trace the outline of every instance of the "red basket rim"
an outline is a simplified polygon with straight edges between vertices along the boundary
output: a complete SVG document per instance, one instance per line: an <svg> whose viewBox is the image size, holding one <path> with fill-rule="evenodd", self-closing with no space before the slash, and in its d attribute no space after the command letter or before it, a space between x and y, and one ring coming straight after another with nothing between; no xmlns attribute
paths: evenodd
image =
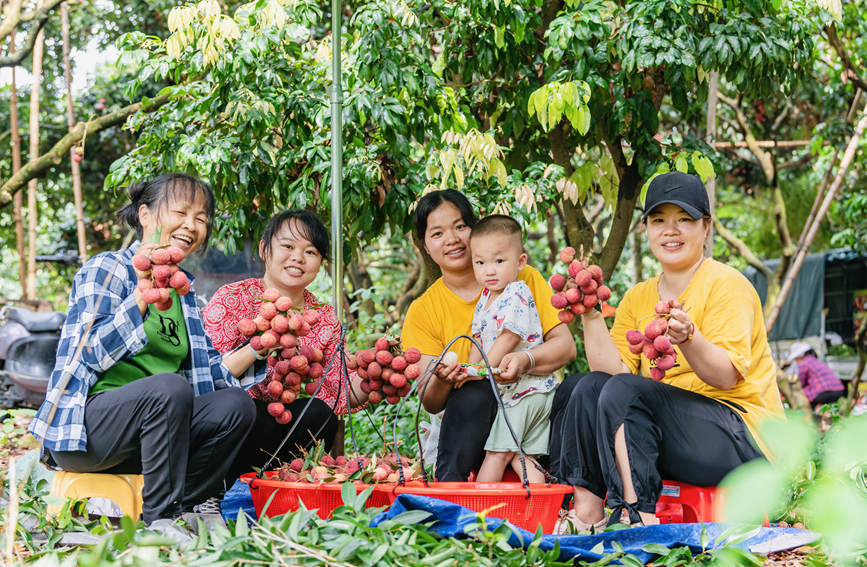
<svg viewBox="0 0 867 567"><path fill-rule="evenodd" d="M412 481L403 485L396 483L377 483L372 485L358 481L353 482L362 489L372 486L377 490L384 490L393 491L397 494L405 492L410 492L423 495L450 494L460 493L493 494L505 496L526 496L528 490L519 483L513 482L483 483L475 482L430 482L428 487L421 481ZM246 473L240 476L241 481L250 484L251 488L255 486L274 488L283 488L329 490L340 490L343 483L339 482L319 482L315 483L300 481L285 481L274 478L278 471L266 471L264 478L256 478L256 472ZM553 484L531 483L529 487L531 495L538 495L569 494L574 490L572 486L561 484Z"/></svg>
<svg viewBox="0 0 867 567"><path fill-rule="evenodd" d="M422 483L418 486L397 486L395 492L399 493L412 491L414 493L424 495L466 493L486 495L493 494L505 496L527 496L527 489L521 483L509 482L486 483L472 482L431 482L429 487ZM573 490L572 486L560 484L530 483L529 488L531 495L570 494Z"/></svg>

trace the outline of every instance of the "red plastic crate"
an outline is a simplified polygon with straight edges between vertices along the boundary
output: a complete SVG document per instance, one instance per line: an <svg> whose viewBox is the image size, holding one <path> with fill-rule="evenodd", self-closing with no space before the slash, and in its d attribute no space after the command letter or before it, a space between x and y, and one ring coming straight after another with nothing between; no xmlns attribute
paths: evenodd
<svg viewBox="0 0 867 567"><path fill-rule="evenodd" d="M534 532L540 524L544 533L552 533L565 495L574 492L571 486L556 484L531 484L529 497L526 489L519 483L432 482L428 488L421 482L411 486L398 486L393 490L397 494L407 493L434 497L458 504L477 512L488 510L486 516L505 519L517 526ZM501 504L506 504L495 509L491 508Z"/></svg>
<svg viewBox="0 0 867 567"><path fill-rule="evenodd" d="M716 487L701 487L675 481L664 480L662 492L657 504L655 514L661 523L692 523L721 521L716 511L719 506L720 493Z"/></svg>
<svg viewBox="0 0 867 567"><path fill-rule="evenodd" d="M281 481L276 477L277 471L267 471L265 478L255 478L256 473L246 473L241 476L241 481L250 484L250 492L257 515L271 517L297 510L301 501L307 509L316 509L320 518L327 519L335 508L343 504L341 495L342 485L338 483L318 483ZM377 486L366 502L366 507L381 507L390 505L394 498L384 486ZM360 493L370 485L356 481L356 493ZM264 508L273 493L274 495L266 511Z"/></svg>
<svg viewBox="0 0 867 567"><path fill-rule="evenodd" d="M464 506L477 512L490 510L487 515L491 517L507 519L517 526L534 532L540 524L545 533L552 533L564 495L571 493L572 487L565 485L530 484L530 498L526 490L518 483L431 482L429 487L417 480L402 486L392 483L376 484L366 503L367 507L391 506L397 494L416 494L438 498ZM319 484L283 481L275 478L277 471L268 471L265 478L257 479L254 473L247 473L241 476L242 481L249 484L253 503L258 515L274 516L299 509L299 500L309 509L317 509L319 517L327 519L335 508L342 505L341 483L323 483ZM356 491L359 493L370 485L356 482ZM264 512L265 505L273 493L273 499ZM494 510L489 509L504 503Z"/></svg>

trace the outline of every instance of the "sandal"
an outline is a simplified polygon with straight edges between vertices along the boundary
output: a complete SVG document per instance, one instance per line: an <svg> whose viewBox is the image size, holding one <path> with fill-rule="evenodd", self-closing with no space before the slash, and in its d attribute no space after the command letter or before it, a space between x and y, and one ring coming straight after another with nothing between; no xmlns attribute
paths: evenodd
<svg viewBox="0 0 867 567"><path fill-rule="evenodd" d="M606 514L602 519L595 523L586 523L579 519L573 508L567 511L561 509L560 514L553 531L554 535L579 535L596 534L605 530L610 517Z"/></svg>

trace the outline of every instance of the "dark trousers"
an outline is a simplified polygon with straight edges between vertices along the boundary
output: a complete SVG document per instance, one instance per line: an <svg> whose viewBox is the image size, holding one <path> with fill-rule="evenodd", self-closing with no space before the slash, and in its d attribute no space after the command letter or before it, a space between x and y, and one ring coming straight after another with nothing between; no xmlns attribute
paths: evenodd
<svg viewBox="0 0 867 567"><path fill-rule="evenodd" d="M821 392L810 402L812 410L822 405L835 402L840 398L846 395L845 389L841 390L827 391Z"/></svg>
<svg viewBox="0 0 867 567"><path fill-rule="evenodd" d="M87 434L87 450L74 452L51 451L51 456L62 469L74 472L91 472L144 474L143 503L143 519L148 523L159 518L177 516L222 490L224 476L254 421L254 406L247 393L240 388L227 388L196 397L186 378L177 374L165 373L140 379L121 387L89 396L85 406L85 426Z"/></svg>
<svg viewBox="0 0 867 567"><path fill-rule="evenodd" d="M608 494L607 504L615 509L624 505L622 483L615 464L614 437L616 430L623 424L633 485L637 494L637 503L628 503L634 511L653 513L661 491L663 478L701 486L716 486L728 472L741 464L763 456L754 444L740 415L725 404L693 392L631 374L610 375L594 371L564 383L563 395L569 394L560 422L560 448L554 473L562 482L586 489L601 498Z"/></svg>
<svg viewBox="0 0 867 567"><path fill-rule="evenodd" d="M436 477L438 481L466 481L471 471L480 467L485 455L484 446L498 410L497 401L490 384L487 380L467 381L461 388L452 390L448 396L442 421L439 439L436 469Z"/></svg>
<svg viewBox="0 0 867 567"><path fill-rule="evenodd" d="M293 419L287 424L279 425L267 411L268 402L255 399L256 416L252 429L240 448L228 473L226 480L229 486L242 474L264 466L268 460L277 450L291 428L298 422L297 426L276 457L280 461L287 462L311 447L318 439L324 443L326 451L330 450L337 432L337 419L331 407L319 398L299 398L286 406L293 415ZM268 468L276 468L279 464L276 459ZM310 407L300 416L307 402L311 402Z"/></svg>

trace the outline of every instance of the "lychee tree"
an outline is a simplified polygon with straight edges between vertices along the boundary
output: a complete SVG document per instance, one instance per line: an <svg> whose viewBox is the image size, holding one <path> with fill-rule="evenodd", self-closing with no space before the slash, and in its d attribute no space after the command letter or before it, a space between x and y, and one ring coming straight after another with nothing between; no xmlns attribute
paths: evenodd
<svg viewBox="0 0 867 567"><path fill-rule="evenodd" d="M777 1L633 2L513 0L464 2L395 0L353 3L343 31L346 253L370 242L390 227L396 234L408 231L411 205L428 185L460 187L474 199L480 212L508 211L536 220L552 214L561 219L567 243L594 251L606 274L613 270L624 246L644 182L657 171L675 168L711 175L706 148L689 137L675 147L658 138L661 118L687 127L705 94L705 73L717 69L738 89L760 92L792 88L811 53L810 28ZM126 57L142 60L142 72L129 91L154 79L172 84L161 92L171 100L158 110L133 117L127 126L140 135L135 150L114 164L108 184L116 187L161 170L190 170L213 181L224 212L217 235L228 240L248 237L272 211L287 206L311 207L326 216L329 211L329 74L331 39L317 2L272 0L244 5L229 15L213 1L178 9L168 17L170 36L165 40L134 33L125 37ZM600 237L586 207L601 199L611 214L602 246L592 246Z"/></svg>

